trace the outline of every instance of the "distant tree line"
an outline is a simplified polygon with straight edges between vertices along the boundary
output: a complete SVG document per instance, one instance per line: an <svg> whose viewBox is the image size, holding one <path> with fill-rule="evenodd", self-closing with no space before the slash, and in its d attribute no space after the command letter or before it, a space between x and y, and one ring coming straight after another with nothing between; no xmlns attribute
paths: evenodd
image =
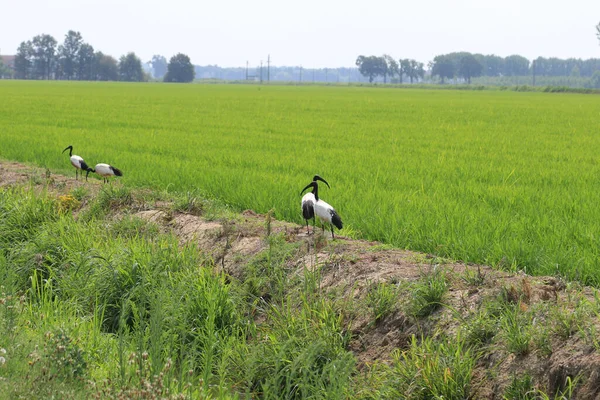
<svg viewBox="0 0 600 400"><path fill-rule="evenodd" d="M425 74L424 64L412 59L399 59L398 61L386 54L380 57L376 56L368 56L360 55L355 62L360 72L363 76L368 77L370 84L374 81L377 76L381 76L386 84L389 77L392 82L397 79L397 82L402 83L404 77L410 80L412 84L414 80L423 79Z"/></svg>
<svg viewBox="0 0 600 400"><path fill-rule="evenodd" d="M92 45L83 41L82 35L78 32L70 30L65 36L64 42L59 44L53 36L46 34L37 35L32 40L24 41L19 45L14 61L14 78L21 79L111 81L125 81L134 82L147 81L150 76L143 71L141 59L132 52L121 56L118 61L114 57L95 50ZM171 82L191 82L194 78L194 69L188 56L180 53L172 57L168 64L163 57L166 81ZM8 75L6 67L0 63L0 76L4 77Z"/></svg>
<svg viewBox="0 0 600 400"><path fill-rule="evenodd" d="M473 54L468 52L454 52L449 54L437 55L428 65L428 75L439 79L442 84L451 79L459 79L470 84L472 79L483 76L488 77L526 76L561 77L567 76L592 78L600 74L600 59L589 59L585 60L572 58L566 59L539 57L531 62L525 57L518 55L512 55L504 58L496 55ZM369 56L359 55L356 62L359 72L372 83L378 77L386 84L389 77L392 82L403 83L403 79L411 82L424 80L426 73L423 63L408 59L402 59L396 60L389 55L377 56ZM600 30L598 34L600 40Z"/></svg>

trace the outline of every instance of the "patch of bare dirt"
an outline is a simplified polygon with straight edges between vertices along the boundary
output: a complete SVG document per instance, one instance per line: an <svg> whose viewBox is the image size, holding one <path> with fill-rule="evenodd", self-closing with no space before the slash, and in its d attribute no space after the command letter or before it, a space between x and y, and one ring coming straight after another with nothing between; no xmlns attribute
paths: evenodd
<svg viewBox="0 0 600 400"><path fill-rule="evenodd" d="M522 304L524 310L545 303L569 305L572 296L579 295L594 303L595 289L581 288L576 292L566 290L564 282L553 277L533 277L523 274L512 274L483 266L470 265L439 259L431 255L395 249L385 249L378 243L337 236L335 242L319 233L307 235L305 227L272 219L269 228L272 234L283 234L286 241L299 243L297 255L289 262L289 267L300 273L303 268L320 268L323 288L350 299L364 299L371 284L376 282L409 283L417 280L434 266L444 268L449 278L450 288L443 307L429 318L418 320L398 310L377 323L367 316L354 319L351 325L353 336L350 346L361 366L390 360L393 350L407 348L412 335L455 334L460 322L479 309L485 301L501 294ZM546 356L537 350L521 356L516 356L500 348L492 350L480 360L474 374L474 398L487 399L499 399L503 390L515 375L530 374L534 380L550 391L562 389L567 377L581 376L577 391L577 399L600 399L600 355L589 343L576 334L564 339L552 338L552 353ZM240 278L248 261L268 247L266 216L247 210L236 219L229 221L210 221L198 216L171 211L168 203L155 204L153 209L140 211L134 214L176 234L182 244L193 244L210 257L230 275ZM98 185L98 182L84 182L15 163L0 163L0 186L31 182L38 185L48 185L61 193L82 185ZM481 279L476 285L463 278L467 271ZM596 327L600 333L600 324L595 316Z"/></svg>

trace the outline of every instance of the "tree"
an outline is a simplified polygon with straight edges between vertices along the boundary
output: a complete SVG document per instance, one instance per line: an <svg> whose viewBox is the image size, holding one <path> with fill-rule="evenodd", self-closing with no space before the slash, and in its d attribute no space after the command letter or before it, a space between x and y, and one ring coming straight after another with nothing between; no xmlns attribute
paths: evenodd
<svg viewBox="0 0 600 400"><path fill-rule="evenodd" d="M77 75L77 79L82 80L94 80L94 75L93 70L94 70L96 58L95 57L94 48L89 44L83 42L80 47L76 57Z"/></svg>
<svg viewBox="0 0 600 400"><path fill-rule="evenodd" d="M144 75L142 69L141 61L132 51L126 55L121 56L118 67L119 71L119 76L120 80L124 81L135 82L139 82L144 80Z"/></svg>
<svg viewBox="0 0 600 400"><path fill-rule="evenodd" d="M26 42L22 42L18 47L14 62L14 71L16 79L32 79L33 55L33 47L31 41Z"/></svg>
<svg viewBox="0 0 600 400"><path fill-rule="evenodd" d="M383 57L371 56L366 57L362 55L356 59L356 64L359 68L359 72L364 76L369 78L369 83L373 82L374 78L380 75L383 76L387 73L387 65Z"/></svg>
<svg viewBox="0 0 600 400"><path fill-rule="evenodd" d="M402 79L403 75L409 76L409 72L411 68L410 60L408 59L401 59L400 61L399 59L400 67L399 73L400 75L400 83L402 83Z"/></svg>
<svg viewBox="0 0 600 400"><path fill-rule="evenodd" d="M119 79L119 71L116 59L109 55L105 55L101 52L97 52L94 57L95 73L93 79L104 81L115 81Z"/></svg>
<svg viewBox="0 0 600 400"><path fill-rule="evenodd" d="M34 37L32 41L33 55L33 64L35 77L43 79L50 79L51 76L54 70L56 58L56 49L57 41L50 35L46 34L42 34Z"/></svg>
<svg viewBox="0 0 600 400"><path fill-rule="evenodd" d="M149 63L151 64L154 70L153 74L154 78L159 79L163 78L167 72L168 66L167 61L165 57L161 55L154 55Z"/></svg>
<svg viewBox="0 0 600 400"><path fill-rule="evenodd" d="M383 57L387 64L387 72L389 75L392 80L399 72L399 64L390 56L386 54Z"/></svg>
<svg viewBox="0 0 600 400"><path fill-rule="evenodd" d="M477 60L473 55L469 54L462 57L459 65L458 74L464 78L470 85L471 81L471 78L481 76L483 69L483 67Z"/></svg>
<svg viewBox="0 0 600 400"><path fill-rule="evenodd" d="M166 75L164 77L164 82L190 82L194 80L195 74L194 67L191 62L189 57L186 54L178 53L170 59L168 66Z"/></svg>
<svg viewBox="0 0 600 400"><path fill-rule="evenodd" d="M408 65L407 74L410 80L411 84L414 82L412 81L419 78L423 79L425 72L424 68L424 64L416 61L417 60L412 59L408 61Z"/></svg>
<svg viewBox="0 0 600 400"><path fill-rule="evenodd" d="M11 77L11 70L5 65L1 57L0 58L0 79L9 78Z"/></svg>
<svg viewBox="0 0 600 400"><path fill-rule="evenodd" d="M74 79L77 71L78 73L77 57L83 42L81 33L69 30L65 37L64 43L58 47L58 52L59 62L62 78L69 80Z"/></svg>
<svg viewBox="0 0 600 400"><path fill-rule="evenodd" d="M484 75L489 76L501 76L504 68L504 58L494 55L485 55Z"/></svg>
<svg viewBox="0 0 600 400"><path fill-rule="evenodd" d="M392 80L394 77L398 72L399 65L398 64L392 57L386 54L385 53L382 57L385 63L386 67L386 69L384 77L384 83L388 82L387 81L387 75L389 75Z"/></svg>
<svg viewBox="0 0 600 400"><path fill-rule="evenodd" d="M517 55L512 55L505 58L505 62L504 75L509 76L525 76L529 74L529 60L524 57Z"/></svg>
<svg viewBox="0 0 600 400"><path fill-rule="evenodd" d="M595 71L591 78L590 79L590 83L589 85L593 88L600 89L600 71Z"/></svg>
<svg viewBox="0 0 600 400"><path fill-rule="evenodd" d="M455 73L455 66L452 60L448 56L444 55L435 56L432 67L432 73L431 71L432 76L439 76L443 85L445 77L446 78L450 79L454 77Z"/></svg>

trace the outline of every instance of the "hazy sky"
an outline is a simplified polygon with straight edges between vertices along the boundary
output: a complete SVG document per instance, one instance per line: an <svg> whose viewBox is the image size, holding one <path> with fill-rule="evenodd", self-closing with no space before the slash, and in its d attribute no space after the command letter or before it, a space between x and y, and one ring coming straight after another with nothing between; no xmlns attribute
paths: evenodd
<svg viewBox="0 0 600 400"><path fill-rule="evenodd" d="M52 34L60 44L69 29L80 31L84 39L96 49L116 57L133 50L143 61L148 61L155 53L169 58L179 51L189 55L193 64L230 66L257 65L270 54L274 65L301 65L306 68L321 67L353 66L356 56L388 53L395 58L413 58L426 63L436 55L454 51L465 51L505 56L517 53L531 59L538 56L568 58L600 58L600 46L595 34L595 27L600 21L600 0L423 0L419 1L347 0L302 0L293 2L282 0L197 0L41 0L19 1L1 0L2 19L0 26L0 53L14 54L19 43L41 33Z"/></svg>

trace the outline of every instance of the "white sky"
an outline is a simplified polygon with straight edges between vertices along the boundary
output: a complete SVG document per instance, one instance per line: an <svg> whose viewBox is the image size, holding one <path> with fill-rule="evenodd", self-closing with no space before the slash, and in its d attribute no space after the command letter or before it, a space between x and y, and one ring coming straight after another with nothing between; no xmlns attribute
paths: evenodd
<svg viewBox="0 0 600 400"><path fill-rule="evenodd" d="M517 53L533 60L536 56L567 58L600 58L600 46L595 34L595 27L600 21L600 0L431 0L411 1L375 0L304 0L293 2L281 0L101 0L32 0L26 1L0 0L2 19L0 23L0 53L14 54L19 43L41 33L52 34L60 44L69 29L80 31L85 41L100 50L117 58L132 50L144 61L148 61L154 53L169 57L183 51L196 65L244 66L247 60L255 67L270 54L273 65L303 66L307 68L353 66L358 55L380 55L387 53L396 58L413 58L426 63L436 55L456 51L464 51L505 56Z"/></svg>

